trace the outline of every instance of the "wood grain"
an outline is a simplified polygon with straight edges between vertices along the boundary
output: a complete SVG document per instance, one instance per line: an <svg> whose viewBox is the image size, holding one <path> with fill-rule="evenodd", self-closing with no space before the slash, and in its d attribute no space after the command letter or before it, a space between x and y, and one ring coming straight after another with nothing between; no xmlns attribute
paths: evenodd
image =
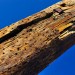
<svg viewBox="0 0 75 75"><path fill-rule="evenodd" d="M45 68L50 63L53 61L64 52L73 45L75 44L75 5L70 6L66 6L66 5L62 3L64 2L60 2L43 10L42 11L35 14L17 22L0 30L0 75L35 75L37 74Z"/></svg>

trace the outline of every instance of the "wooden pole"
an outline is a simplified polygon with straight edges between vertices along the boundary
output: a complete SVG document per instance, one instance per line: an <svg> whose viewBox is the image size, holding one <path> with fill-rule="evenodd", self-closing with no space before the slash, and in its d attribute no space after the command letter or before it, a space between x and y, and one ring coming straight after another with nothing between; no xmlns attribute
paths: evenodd
<svg viewBox="0 0 75 75"><path fill-rule="evenodd" d="M75 44L75 5L67 6L61 2L58 3L44 10L26 18L15 23L0 30L0 75L35 75L37 74L45 68L50 63L53 61L59 56L63 53L69 48L73 45Z"/></svg>

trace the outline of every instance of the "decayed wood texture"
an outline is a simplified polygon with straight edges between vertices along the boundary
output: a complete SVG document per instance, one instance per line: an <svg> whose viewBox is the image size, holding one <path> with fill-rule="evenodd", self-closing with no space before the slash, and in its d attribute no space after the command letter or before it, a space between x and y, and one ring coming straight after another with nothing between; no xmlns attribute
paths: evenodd
<svg viewBox="0 0 75 75"><path fill-rule="evenodd" d="M58 3L38 13L28 17L13 24L0 30L0 75L35 75L37 74L46 67L46 66L60 55L71 46L75 44L75 5L69 6L67 6L61 2Z"/></svg>

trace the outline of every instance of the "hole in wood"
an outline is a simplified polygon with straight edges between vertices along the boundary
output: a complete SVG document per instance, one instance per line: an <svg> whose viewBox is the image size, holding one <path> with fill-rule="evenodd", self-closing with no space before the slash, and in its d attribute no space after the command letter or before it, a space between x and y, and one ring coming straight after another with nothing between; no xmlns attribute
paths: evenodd
<svg viewBox="0 0 75 75"><path fill-rule="evenodd" d="M59 6L66 7L66 4L64 3Z"/></svg>

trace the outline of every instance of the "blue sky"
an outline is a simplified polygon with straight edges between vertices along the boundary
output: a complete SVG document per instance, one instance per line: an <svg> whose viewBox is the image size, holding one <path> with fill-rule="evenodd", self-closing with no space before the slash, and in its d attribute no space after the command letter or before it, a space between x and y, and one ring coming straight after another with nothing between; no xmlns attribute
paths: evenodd
<svg viewBox="0 0 75 75"><path fill-rule="evenodd" d="M61 0L0 0L0 29L17 21L24 18L37 12L55 3ZM51 64L50 63L48 67L38 74L41 75L75 75L75 46L72 47L61 56L53 62Z"/></svg>

